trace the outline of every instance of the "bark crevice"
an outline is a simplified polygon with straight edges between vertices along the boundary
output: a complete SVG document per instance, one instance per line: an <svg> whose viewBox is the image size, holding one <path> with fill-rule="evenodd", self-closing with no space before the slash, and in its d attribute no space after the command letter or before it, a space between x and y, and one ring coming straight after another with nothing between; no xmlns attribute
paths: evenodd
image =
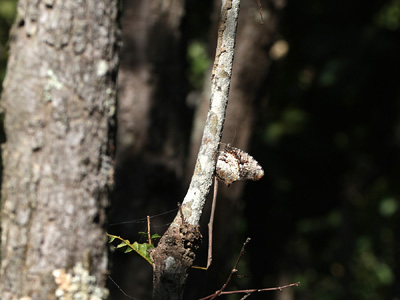
<svg viewBox="0 0 400 300"><path fill-rule="evenodd" d="M181 299L185 282L187 277L187 269L192 266L196 256L195 251L200 247L202 236L198 226L184 223L179 225L170 227L160 240L157 251L153 250L150 255L153 262L153 267L154 273L153 284L160 288L154 289L153 299Z"/></svg>

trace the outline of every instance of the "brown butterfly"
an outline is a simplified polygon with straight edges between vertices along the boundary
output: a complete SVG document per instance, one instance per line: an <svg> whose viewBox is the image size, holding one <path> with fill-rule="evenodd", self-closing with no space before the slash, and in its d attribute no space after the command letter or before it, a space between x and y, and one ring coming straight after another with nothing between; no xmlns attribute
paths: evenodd
<svg viewBox="0 0 400 300"><path fill-rule="evenodd" d="M223 182L228 186L234 182L240 180L251 180L256 181L264 176L264 170L259 164L252 156L245 152L237 148L230 146L230 144L221 144L222 150L219 151L219 154L216 167L216 174L218 179Z"/></svg>

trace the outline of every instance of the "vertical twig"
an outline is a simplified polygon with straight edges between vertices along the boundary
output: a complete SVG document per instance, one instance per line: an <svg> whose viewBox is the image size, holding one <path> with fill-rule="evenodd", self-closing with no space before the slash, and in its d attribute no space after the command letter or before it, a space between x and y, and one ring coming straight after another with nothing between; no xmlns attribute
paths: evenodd
<svg viewBox="0 0 400 300"><path fill-rule="evenodd" d="M240 0L224 0L222 5L218 33L217 48L212 72L210 106L203 134L202 141L196 162L194 173L192 177L188 191L182 204L185 215L186 222L193 225L198 225L206 199L212 185L217 157L217 153L222 134L230 86L236 37L236 31L240 5Z"/></svg>
<svg viewBox="0 0 400 300"><path fill-rule="evenodd" d="M248 243L249 243L251 239L249 238L247 238L243 245L236 262L227 280L220 290L217 291L211 298L211 300L212 300L219 296L225 289L229 283L231 279L233 274L237 272L237 267L242 256L245 252L245 248Z"/></svg>
<svg viewBox="0 0 400 300"><path fill-rule="evenodd" d="M182 299L183 290L187 275L187 270L193 263L195 252L200 242L199 222L203 211L204 205L212 185L217 159L218 149L222 134L228 100L232 72L236 33L240 4L240 0L223 0L218 31L218 39L215 59L213 70L211 89L210 106L194 171L188 190L182 204L181 218L178 214L160 240L157 247L150 254L153 264L153 300ZM177 240L176 244L171 247L171 240ZM185 224L181 220L184 212ZM190 244L184 241L190 239ZM180 231L184 226L186 230Z"/></svg>
<svg viewBox="0 0 400 300"><path fill-rule="evenodd" d="M213 236L213 225L215 213L218 187L218 180L216 176L214 178L214 187L212 205L211 209L210 220L208 224L209 243L208 248L208 257L207 264L206 268L208 269L210 266L212 262L212 258Z"/></svg>
<svg viewBox="0 0 400 300"><path fill-rule="evenodd" d="M147 216L147 229L148 239L148 243L151 245L152 244L150 230L150 216Z"/></svg>

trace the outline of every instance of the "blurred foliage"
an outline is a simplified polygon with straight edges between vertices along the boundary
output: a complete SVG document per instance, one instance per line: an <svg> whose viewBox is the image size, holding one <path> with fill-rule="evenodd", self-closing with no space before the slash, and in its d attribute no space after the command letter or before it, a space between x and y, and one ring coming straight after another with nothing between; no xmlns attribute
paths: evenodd
<svg viewBox="0 0 400 300"><path fill-rule="evenodd" d="M204 80L204 75L206 71L210 65L210 59L207 53L206 46L204 42L197 41L193 41L189 43L187 51L188 69L188 79L191 85L195 89L200 90L203 84Z"/></svg>
<svg viewBox="0 0 400 300"><path fill-rule="evenodd" d="M11 26L13 21L15 17L16 11L17 0L1 0L0 5L0 97L2 90L2 84L5 77L8 54L8 37ZM5 136L3 124L4 120L4 115L0 115L0 143L5 142ZM1 164L0 169L3 169Z"/></svg>
<svg viewBox="0 0 400 300"><path fill-rule="evenodd" d="M211 17L213 6L210 0L199 1L193 0L186 0L186 14L183 21L184 27L183 25L182 29L186 45L187 77L192 89L199 91L203 86L204 80L204 76L211 63L209 44L209 33L211 21Z"/></svg>
<svg viewBox="0 0 400 300"><path fill-rule="evenodd" d="M8 36L10 28L15 17L16 12L16 8L17 0L2 0L0 3L0 84L4 80L5 73L8 54L7 43L8 45ZM0 85L0 94L3 86Z"/></svg>
<svg viewBox="0 0 400 300"><path fill-rule="evenodd" d="M258 128L256 139L258 143L254 155L266 169L267 187L254 185L248 191L249 228L262 234L274 243L259 242L254 247L253 276L273 285L279 274L287 274L292 282L301 281L302 286L294 289L294 299L400 299L400 221L399 217L400 177L399 151L400 139L399 129L400 67L400 1L341 2L327 1L293 1L289 0L281 23L280 38L287 41L289 49L287 56L274 62L270 78L266 85L268 104L258 114L264 125ZM264 255L257 255L261 249ZM261 199L255 204L254 198ZM259 220L265 220L262 226Z"/></svg>
<svg viewBox="0 0 400 300"><path fill-rule="evenodd" d="M398 0L393 0L393 1L386 3L379 12L376 16L376 24L386 29L395 31L399 29L400 23L400 1Z"/></svg>

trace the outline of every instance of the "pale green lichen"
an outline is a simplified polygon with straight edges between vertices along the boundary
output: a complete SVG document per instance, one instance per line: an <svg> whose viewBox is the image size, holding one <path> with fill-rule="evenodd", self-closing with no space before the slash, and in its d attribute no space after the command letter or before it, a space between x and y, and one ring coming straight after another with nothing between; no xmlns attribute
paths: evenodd
<svg viewBox="0 0 400 300"><path fill-rule="evenodd" d="M89 274L89 271L83 267L82 263L77 263L72 270L68 272L64 269L57 269L53 271L53 275L56 283L58 287L55 293L56 299L61 300L104 300L108 298L109 293L107 289L103 287L97 286L97 281L95 276Z"/></svg>
<svg viewBox="0 0 400 300"><path fill-rule="evenodd" d="M210 116L209 125L210 125L209 127L210 133L214 136L216 135L217 131L218 120L218 116L214 113Z"/></svg>
<svg viewBox="0 0 400 300"><path fill-rule="evenodd" d="M54 70L48 70L47 73L47 75L49 78L48 82L46 86L49 89L56 88L54 89L60 90L63 86L63 85L59 80L53 71Z"/></svg>
<svg viewBox="0 0 400 300"><path fill-rule="evenodd" d="M56 89L56 90L60 90L63 88L63 84L59 80L53 71L54 70L48 70L47 73L48 79L47 83L44 88L44 97L46 102L50 102L52 100L51 95L51 90Z"/></svg>

